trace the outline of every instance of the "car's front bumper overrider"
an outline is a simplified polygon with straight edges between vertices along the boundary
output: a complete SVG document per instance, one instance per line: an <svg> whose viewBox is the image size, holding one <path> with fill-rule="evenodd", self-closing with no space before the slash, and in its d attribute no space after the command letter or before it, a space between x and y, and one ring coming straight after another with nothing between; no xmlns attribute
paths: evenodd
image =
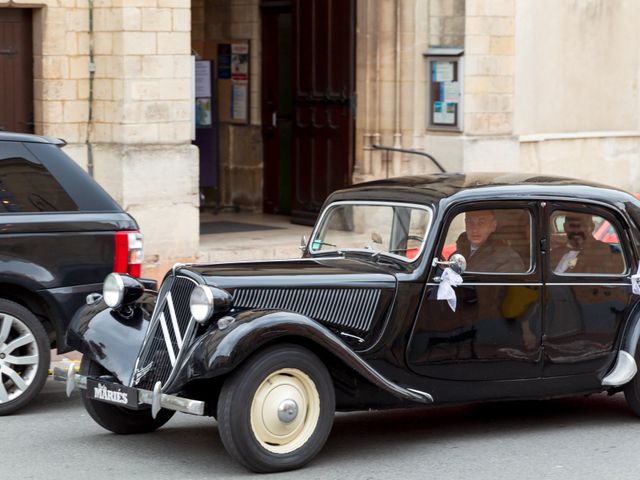
<svg viewBox="0 0 640 480"><path fill-rule="evenodd" d="M177 411L194 415L204 415L205 407L205 402L162 393L161 390L161 382L157 382L154 387L153 391L128 387L127 388L133 390L137 393L137 403L139 406L146 405L150 405L152 417L155 418L161 409ZM71 364L67 370L56 367L53 373L54 380L66 382L66 392L68 397L76 389L87 390L87 379L101 380L96 378L90 377L76 373L74 364Z"/></svg>

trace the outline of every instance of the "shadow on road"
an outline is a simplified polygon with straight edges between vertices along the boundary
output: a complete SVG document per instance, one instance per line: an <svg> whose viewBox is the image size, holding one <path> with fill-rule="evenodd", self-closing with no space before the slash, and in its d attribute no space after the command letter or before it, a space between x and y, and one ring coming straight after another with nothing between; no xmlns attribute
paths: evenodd
<svg viewBox="0 0 640 480"><path fill-rule="evenodd" d="M486 440L527 444L542 434L553 434L554 430L570 429L579 434L583 428L585 432L632 424L637 421L627 406L622 395L595 395L587 398L579 397L558 400L490 403L375 412L341 413L336 415L333 429L327 444L308 468L315 475L332 475L334 469L350 468L354 461L389 457L390 462L395 454L415 455L421 452L436 454L465 446L476 447ZM18 415L33 416L34 424L44 425L42 419L52 415L64 419L68 432L58 431L58 436L66 441L65 448L75 451L79 458L95 457L96 452L101 452L101 458L111 460L128 457L136 466L130 475L152 471L167 472L188 471L188 478L207 478L214 470L217 478L244 476L248 473L228 456L218 436L217 425L214 419L177 414L166 426L151 434L126 436L113 435L94 424L82 407L78 392L70 399L66 398L63 384L49 381L41 395ZM286 477L298 475L292 472L278 476Z"/></svg>
<svg viewBox="0 0 640 480"><path fill-rule="evenodd" d="M436 445L448 440L461 443L500 436L525 439L532 434L547 432L568 427L589 429L599 426L610 428L616 424L625 425L638 420L628 407L622 394L611 396L600 394L587 397L577 397L540 401L517 401L482 403L459 406L446 406L389 411L361 412L337 415L330 438L321 455L330 461L357 456L362 453L367 453L392 444L395 448L417 444Z"/></svg>

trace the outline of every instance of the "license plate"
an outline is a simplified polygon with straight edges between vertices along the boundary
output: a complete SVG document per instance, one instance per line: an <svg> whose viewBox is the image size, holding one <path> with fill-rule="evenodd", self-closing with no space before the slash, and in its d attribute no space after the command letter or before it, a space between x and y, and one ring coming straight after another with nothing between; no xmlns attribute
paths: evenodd
<svg viewBox="0 0 640 480"><path fill-rule="evenodd" d="M129 387L119 384L95 379L87 378L87 386L86 390L88 398L97 400L108 403L136 409L138 408L138 391L134 388Z"/></svg>

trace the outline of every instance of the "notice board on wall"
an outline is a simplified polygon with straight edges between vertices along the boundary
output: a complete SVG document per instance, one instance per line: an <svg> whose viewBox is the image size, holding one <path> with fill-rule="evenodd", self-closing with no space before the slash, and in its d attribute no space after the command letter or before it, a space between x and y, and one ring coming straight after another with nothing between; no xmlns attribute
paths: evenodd
<svg viewBox="0 0 640 480"><path fill-rule="evenodd" d="M462 131L463 109L463 56L464 50L460 47L432 47L424 54L427 61L427 74L429 82L427 112L427 128L431 129L442 130Z"/></svg>
<svg viewBox="0 0 640 480"><path fill-rule="evenodd" d="M249 123L249 80L250 72L249 65L250 57L249 40L235 40L228 43L217 43L217 50L218 69L217 76L218 80L217 85L219 103L218 104L218 112L220 122L243 124Z"/></svg>

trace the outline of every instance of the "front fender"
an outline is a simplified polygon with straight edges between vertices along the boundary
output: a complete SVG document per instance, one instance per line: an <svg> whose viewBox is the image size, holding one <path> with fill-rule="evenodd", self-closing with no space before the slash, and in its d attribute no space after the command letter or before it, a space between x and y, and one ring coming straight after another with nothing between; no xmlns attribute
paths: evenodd
<svg viewBox="0 0 640 480"><path fill-rule="evenodd" d="M188 354L182 357L182 362L172 383L171 390L177 390L193 380L214 378L231 372L253 353L263 346L281 339L299 338L312 342L347 365L370 382L400 399L423 403L429 403L433 401L430 395L400 386L383 377L328 329L319 323L307 317L295 313L279 311L249 310L236 315L234 323L225 330L213 328L199 338L189 350Z"/></svg>
<svg viewBox="0 0 640 480"><path fill-rule="evenodd" d="M102 300L94 304L82 306L74 316L67 332L67 341L70 346L100 364L115 376L123 385L129 385L138 354L142 346L149 323L157 295L155 292L145 292L142 298L132 306L131 314L125 317L119 312L108 307Z"/></svg>

